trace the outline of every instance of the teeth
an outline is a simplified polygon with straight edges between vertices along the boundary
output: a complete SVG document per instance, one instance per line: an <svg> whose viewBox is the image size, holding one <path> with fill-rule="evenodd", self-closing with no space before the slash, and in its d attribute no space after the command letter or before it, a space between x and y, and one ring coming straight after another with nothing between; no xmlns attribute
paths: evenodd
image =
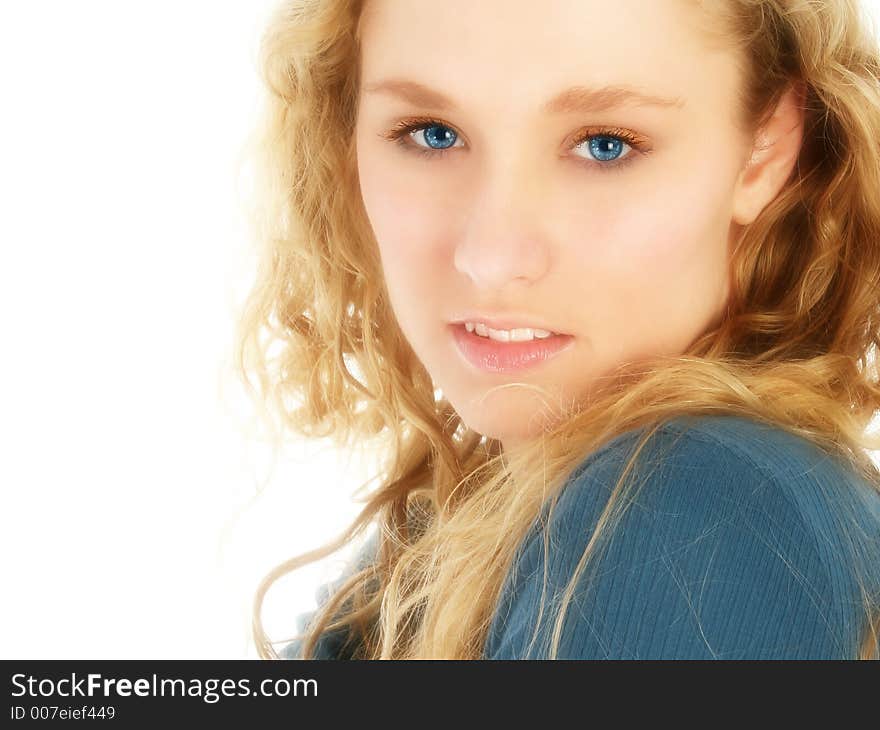
<svg viewBox="0 0 880 730"><path fill-rule="evenodd" d="M498 341L504 342L517 341L529 341L535 338L546 338L556 333L545 330L534 328L517 328L509 330L498 330L489 328L482 323L465 322L465 327L468 332L476 332L477 335Z"/></svg>

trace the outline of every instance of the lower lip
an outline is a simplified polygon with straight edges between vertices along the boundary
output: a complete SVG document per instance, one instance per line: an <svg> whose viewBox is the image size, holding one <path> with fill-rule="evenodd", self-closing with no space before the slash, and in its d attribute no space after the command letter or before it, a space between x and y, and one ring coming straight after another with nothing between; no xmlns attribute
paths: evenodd
<svg viewBox="0 0 880 730"><path fill-rule="evenodd" d="M468 362L480 370L497 373L516 372L535 367L567 349L575 341L572 335L552 335L546 338L538 338L523 342L501 342L480 336L473 332L468 332L463 324L452 324L453 335L460 351Z"/></svg>

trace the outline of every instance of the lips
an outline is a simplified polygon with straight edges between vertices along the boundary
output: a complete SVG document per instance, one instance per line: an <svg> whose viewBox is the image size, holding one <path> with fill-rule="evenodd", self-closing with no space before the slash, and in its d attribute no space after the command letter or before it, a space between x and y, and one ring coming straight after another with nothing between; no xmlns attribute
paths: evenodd
<svg viewBox="0 0 880 730"><path fill-rule="evenodd" d="M460 352L468 363L479 370L495 373L513 372L536 367L569 348L575 339L572 335L556 334L546 338L538 338L528 341L503 342L490 339L467 331L463 323L455 323L450 325L453 337Z"/></svg>

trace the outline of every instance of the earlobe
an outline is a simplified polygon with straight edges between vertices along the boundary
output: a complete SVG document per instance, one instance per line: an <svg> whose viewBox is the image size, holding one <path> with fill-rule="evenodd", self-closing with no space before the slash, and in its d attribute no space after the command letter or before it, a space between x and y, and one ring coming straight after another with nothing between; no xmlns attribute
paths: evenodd
<svg viewBox="0 0 880 730"><path fill-rule="evenodd" d="M742 169L737 183L733 211L733 220L740 225L749 225L771 201L779 194L795 169L802 145L804 132L804 110L806 91L804 83L799 81L788 88L781 98L768 122L756 132L750 157Z"/></svg>

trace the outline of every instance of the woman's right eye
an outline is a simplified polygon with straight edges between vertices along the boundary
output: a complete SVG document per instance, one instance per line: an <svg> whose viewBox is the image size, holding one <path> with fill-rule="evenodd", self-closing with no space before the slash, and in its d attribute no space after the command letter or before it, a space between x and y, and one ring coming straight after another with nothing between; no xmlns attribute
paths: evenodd
<svg viewBox="0 0 880 730"><path fill-rule="evenodd" d="M444 153L448 149L452 148L458 139L458 134L449 126L433 120L410 120L397 126L383 136L396 142L406 149L428 156ZM427 143L423 145L415 141L419 136Z"/></svg>

